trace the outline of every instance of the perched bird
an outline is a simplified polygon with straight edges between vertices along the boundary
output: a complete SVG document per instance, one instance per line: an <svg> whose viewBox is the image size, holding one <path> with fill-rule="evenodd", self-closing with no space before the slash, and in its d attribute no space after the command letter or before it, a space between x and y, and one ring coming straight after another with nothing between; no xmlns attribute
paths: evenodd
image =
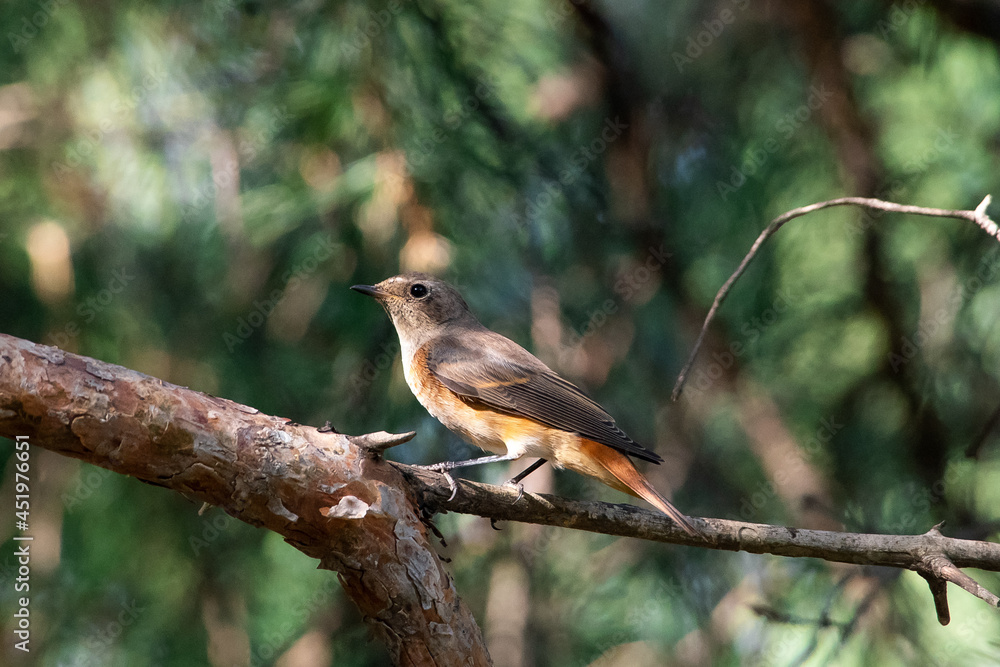
<svg viewBox="0 0 1000 667"><path fill-rule="evenodd" d="M386 279L375 285L354 285L352 289L375 298L388 312L400 339L405 378L414 395L430 414L467 441L495 455L466 461L444 462L424 467L438 471L529 456L541 459L509 482L516 484L546 461L597 479L611 487L642 498L666 514L690 535L698 534L686 516L656 490L636 468L630 457L660 464L664 459L633 441L616 424L613 418L598 404L518 344L480 324L459 293L446 282L426 274L410 273Z"/></svg>

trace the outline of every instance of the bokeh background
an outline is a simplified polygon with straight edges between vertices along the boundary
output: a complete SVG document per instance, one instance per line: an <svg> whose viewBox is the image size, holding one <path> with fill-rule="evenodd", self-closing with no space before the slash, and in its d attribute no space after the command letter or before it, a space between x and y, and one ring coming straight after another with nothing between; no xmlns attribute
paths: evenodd
<svg viewBox="0 0 1000 667"><path fill-rule="evenodd" d="M417 439L391 452L402 461L427 463L477 454L427 416L404 385L394 331L378 306L347 287L413 269L440 274L457 284L484 323L524 344L603 403L631 435L667 459L646 472L687 513L799 526L919 534L944 519L946 535L997 540L1000 523L1000 448L995 431L1000 401L1000 246L970 223L835 208L792 222L770 242L725 304L679 403L669 393L713 296L770 218L792 207L842 195L863 195L928 206L973 209L986 193L1000 194L1000 6L994 0L622 2L374 0L370 2L99 2L8 0L0 12L0 331L122 365L307 424L331 423L345 433L418 430ZM505 525L499 533L478 517L438 517L459 591L474 609L498 665L974 665L1000 663L1000 615L966 593L952 592L952 625L938 627L927 586L915 573L659 545L534 526ZM34 448L31 665L384 665L388 659L330 573L268 533L178 495ZM1 662L14 661L11 518L2 520ZM529 477L529 489L623 503L625 496L568 473L545 472ZM12 443L0 445L2 507L13 507ZM466 474L502 482L512 470L492 465ZM976 574L995 592L1000 576Z"/></svg>

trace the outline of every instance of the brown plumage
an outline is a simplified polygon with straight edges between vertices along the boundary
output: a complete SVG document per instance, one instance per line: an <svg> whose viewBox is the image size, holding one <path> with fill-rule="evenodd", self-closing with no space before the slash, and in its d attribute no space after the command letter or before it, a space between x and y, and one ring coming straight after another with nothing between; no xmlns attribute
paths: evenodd
<svg viewBox="0 0 1000 667"><path fill-rule="evenodd" d="M612 487L645 500L669 516L689 534L697 534L687 517L653 488L629 457L661 464L662 458L629 438L603 408L521 346L481 325L461 297L449 284L424 274L408 274L388 279L374 286L356 286L351 288L376 298L387 310L400 337L406 380L415 396L432 415L465 440L497 455L487 460L508 460L527 455L552 461L558 467L564 467L595 478ZM444 470L460 466L448 462L429 467Z"/></svg>

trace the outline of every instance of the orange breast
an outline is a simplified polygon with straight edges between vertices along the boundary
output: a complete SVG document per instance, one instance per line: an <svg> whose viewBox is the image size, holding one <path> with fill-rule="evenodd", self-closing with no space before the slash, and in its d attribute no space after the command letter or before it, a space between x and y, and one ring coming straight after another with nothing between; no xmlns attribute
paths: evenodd
<svg viewBox="0 0 1000 667"><path fill-rule="evenodd" d="M406 381L417 399L436 419L465 440L487 451L497 454L520 453L552 459L552 436L565 434L532 420L498 412L489 406L475 400L463 398L442 384L429 370L426 363L427 353L424 347L415 352L406 369Z"/></svg>

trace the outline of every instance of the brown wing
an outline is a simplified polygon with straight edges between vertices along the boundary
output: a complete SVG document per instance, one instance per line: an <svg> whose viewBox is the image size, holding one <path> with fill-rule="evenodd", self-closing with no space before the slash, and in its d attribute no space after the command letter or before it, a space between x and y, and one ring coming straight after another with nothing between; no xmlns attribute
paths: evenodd
<svg viewBox="0 0 1000 667"><path fill-rule="evenodd" d="M499 334L483 329L461 340L452 337L436 340L427 356L427 368L449 389L464 397L482 402L499 411L532 419L552 427L572 432L631 456L655 463L662 463L662 458L635 442L619 428L608 413L573 384L561 378L525 349Z"/></svg>

